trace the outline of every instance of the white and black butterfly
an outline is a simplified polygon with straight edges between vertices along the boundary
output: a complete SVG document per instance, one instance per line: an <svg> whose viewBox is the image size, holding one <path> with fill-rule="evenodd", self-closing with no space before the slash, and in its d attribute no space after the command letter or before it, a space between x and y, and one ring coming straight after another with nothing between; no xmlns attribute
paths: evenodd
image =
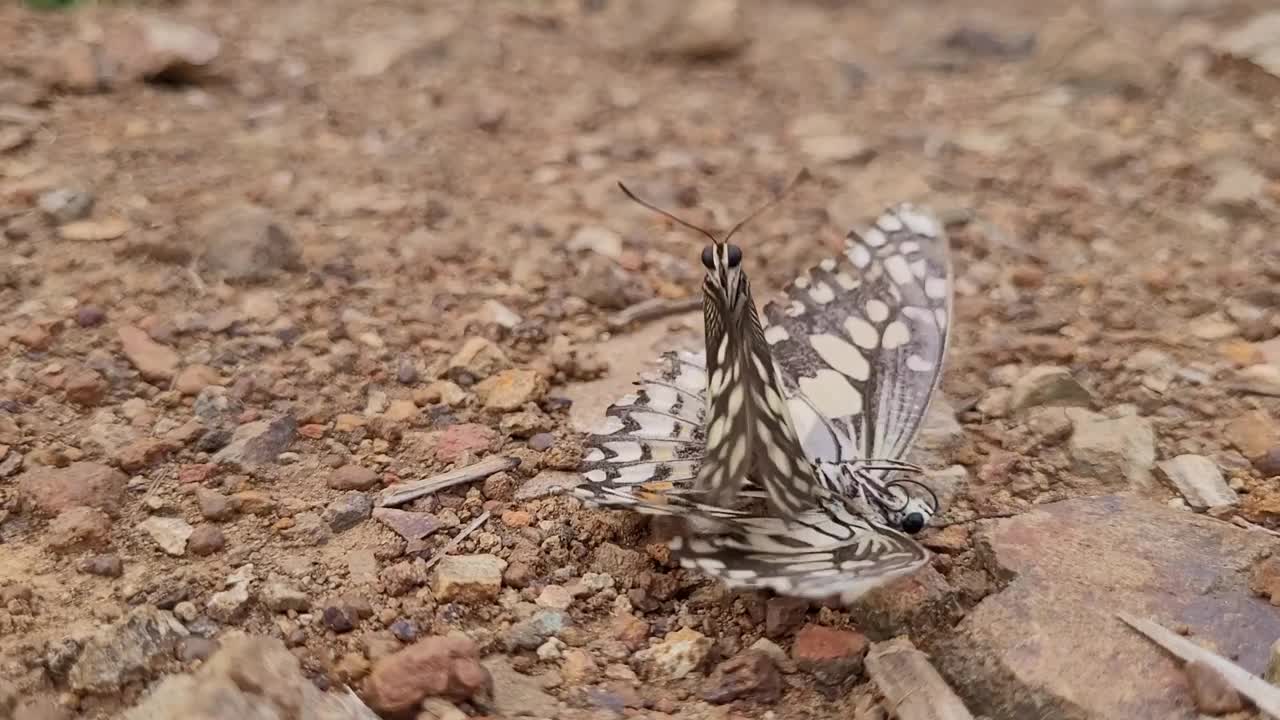
<svg viewBox="0 0 1280 720"><path fill-rule="evenodd" d="M842 256L824 261L789 287L784 301L766 304L762 323L752 303L739 248L714 238L703 253L706 353L664 354L661 372L643 377L636 392L619 399L607 410L604 425L590 437L582 471L587 482L574 492L591 503L684 518L694 530L672 540L673 553L684 566L703 570L734 587L767 587L785 595L851 600L894 577L913 572L928 561L928 552L911 538L938 509L931 491L909 477L922 471L902 461L915 436L940 377L950 321L951 279L947 242L940 225L926 213L901 204L887 211L865 233L850 233ZM769 508L764 512L739 506L759 499Z"/></svg>

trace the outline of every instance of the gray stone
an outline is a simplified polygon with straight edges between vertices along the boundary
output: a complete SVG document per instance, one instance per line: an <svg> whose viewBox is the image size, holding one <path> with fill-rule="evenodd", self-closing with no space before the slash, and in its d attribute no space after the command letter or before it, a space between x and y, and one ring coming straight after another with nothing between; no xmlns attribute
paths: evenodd
<svg viewBox="0 0 1280 720"><path fill-rule="evenodd" d="M1093 401L1091 394L1073 378L1069 370L1059 366L1042 365L1031 369L1014 383L1010 400L1010 409L1016 411L1031 407L1045 405L1089 407Z"/></svg>
<svg viewBox="0 0 1280 720"><path fill-rule="evenodd" d="M222 622L232 622L241 618L247 610L251 597L249 590L250 581L243 580L234 583L226 590L215 593L210 597L207 607L210 617Z"/></svg>
<svg viewBox="0 0 1280 720"><path fill-rule="evenodd" d="M1239 501L1238 495L1227 484L1221 471L1211 459L1200 455L1184 454L1159 463L1157 467L1170 483L1179 491L1191 508L1201 511L1211 508L1236 505Z"/></svg>
<svg viewBox="0 0 1280 720"><path fill-rule="evenodd" d="M212 211L197 223L195 234L204 245L202 260L204 267L230 281L251 282L263 282L283 271L295 271L303 267L299 245L273 218L269 210L254 206L235 206Z"/></svg>
<svg viewBox="0 0 1280 720"><path fill-rule="evenodd" d="M57 224L62 224L84 219L88 217L93 208L95 200L91 193L69 188L59 188L43 193L38 200L38 205L41 211Z"/></svg>
<svg viewBox="0 0 1280 720"><path fill-rule="evenodd" d="M427 513L404 511L393 508L377 508L372 511L372 517L388 527L407 541L416 541L424 539L438 530L443 525L434 515Z"/></svg>
<svg viewBox="0 0 1280 720"><path fill-rule="evenodd" d="M1271 642L1280 635L1280 618L1265 600L1252 596L1247 585L1248 567L1272 542L1267 536L1132 497L1102 496L1043 505L1028 514L995 522L984 533L992 564L1012 578L1008 585L973 608L951 637L930 648L940 670L973 711L1001 720L1028 718L1191 720L1197 717L1184 692L1170 690L1186 686L1179 663L1114 617L1118 610L1150 618L1166 626L1185 625L1196 642L1203 642L1257 674L1267 668Z"/></svg>
<svg viewBox="0 0 1280 720"><path fill-rule="evenodd" d="M1081 410L1071 410L1070 414L1074 428L1068 447L1075 471L1082 475L1094 477L1106 485L1114 486L1129 483L1142 487L1150 487L1151 471L1155 461L1155 435L1149 420L1132 415L1112 418Z"/></svg>
<svg viewBox="0 0 1280 720"><path fill-rule="evenodd" d="M269 609L278 613L290 611L304 612L310 608L310 598L306 593L293 587L281 578L272 578L266 582L260 593L263 604Z"/></svg>
<svg viewBox="0 0 1280 720"><path fill-rule="evenodd" d="M507 632L506 639L507 646L514 650L531 650L536 648L548 639L557 636L566 627L573 623L568 614L561 610L551 609L544 609L536 612L529 618L514 623Z"/></svg>
<svg viewBox="0 0 1280 720"><path fill-rule="evenodd" d="M371 515L373 507L372 501L368 494L351 490L329 503L322 516L335 533L342 532L355 526L368 519Z"/></svg>
<svg viewBox="0 0 1280 720"><path fill-rule="evenodd" d="M149 606L142 606L132 611L125 619L100 631L87 641L68 674L68 684L73 691L95 694L117 693L123 685L135 681L148 679L172 659L179 642L190 634L182 624L168 612Z"/></svg>
<svg viewBox="0 0 1280 720"><path fill-rule="evenodd" d="M560 493L581 483L582 479L581 474L550 470L540 472L532 478L523 483L514 493L514 500L521 501L536 499Z"/></svg>
<svg viewBox="0 0 1280 720"><path fill-rule="evenodd" d="M234 465L242 468L249 469L275 463L276 459L293 442L297 429L297 422L291 415L285 415L269 420L260 420L244 424L236 428L229 443L215 454L212 459L215 463Z"/></svg>

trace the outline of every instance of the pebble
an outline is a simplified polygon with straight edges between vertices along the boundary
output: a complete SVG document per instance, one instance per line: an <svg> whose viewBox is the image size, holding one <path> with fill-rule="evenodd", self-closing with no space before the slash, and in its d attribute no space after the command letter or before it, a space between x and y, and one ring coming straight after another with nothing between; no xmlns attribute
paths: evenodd
<svg viewBox="0 0 1280 720"><path fill-rule="evenodd" d="M622 237L610 229L598 226L583 226L575 231L568 242L567 247L570 251L575 252L587 250L604 256L616 260L622 256L623 246Z"/></svg>
<svg viewBox="0 0 1280 720"><path fill-rule="evenodd" d="M556 442L555 436L551 433L547 432L542 432L531 436L528 441L528 446L532 449L538 451L544 451L550 449Z"/></svg>
<svg viewBox="0 0 1280 720"><path fill-rule="evenodd" d="M60 225L57 230L58 236L63 240L79 242L104 242L118 239L126 234L130 229L129 223L121 218L112 217L98 220L80 220Z"/></svg>
<svg viewBox="0 0 1280 720"><path fill-rule="evenodd" d="M482 495L489 500L507 501L511 499L517 485L516 478L509 472L499 472L486 478L482 486Z"/></svg>
<svg viewBox="0 0 1280 720"><path fill-rule="evenodd" d="M619 612L614 617L611 623L611 635L632 651L637 651L647 646L651 631L650 624L644 620L629 612Z"/></svg>
<svg viewBox="0 0 1280 720"><path fill-rule="evenodd" d="M488 671L479 663L479 647L471 639L450 636L425 638L402 650L380 659L374 664L365 684L364 699L372 709L384 715L398 715L411 712L427 697L439 697L459 702L467 701L479 693L485 693L492 688L492 680Z"/></svg>
<svg viewBox="0 0 1280 720"><path fill-rule="evenodd" d="M1226 428L1226 439L1247 458L1256 465L1259 459L1264 457L1272 450L1280 447L1280 423L1273 419L1270 414L1263 410L1256 410L1235 418L1228 422Z"/></svg>
<svg viewBox="0 0 1280 720"><path fill-rule="evenodd" d="M262 207L243 205L213 210L196 223L195 235L203 246L201 261L206 269L223 277L228 281L253 283L267 281L281 272L301 270L303 266L300 246L285 229L275 221L270 211Z"/></svg>
<svg viewBox="0 0 1280 720"><path fill-rule="evenodd" d="M178 660L185 664L207 660L218 648L218 643L211 639L193 636L182 639L178 647Z"/></svg>
<svg viewBox="0 0 1280 720"><path fill-rule="evenodd" d="M117 336L121 343L124 355L144 379L155 382L167 383L173 380L178 371L181 360L174 350L153 340L146 332L132 325L124 325L117 330Z"/></svg>
<svg viewBox="0 0 1280 720"><path fill-rule="evenodd" d="M566 610L573 604L573 597L565 587L553 584L545 586L536 599L535 604L541 607L560 610Z"/></svg>
<svg viewBox="0 0 1280 720"><path fill-rule="evenodd" d="M516 650L531 650L537 648L549 638L558 636L563 630L571 625L571 620L565 611L552 609L537 610L530 618L515 622L507 631L504 643L510 648Z"/></svg>
<svg viewBox="0 0 1280 720"><path fill-rule="evenodd" d="M486 409L497 411L511 411L520 409L527 403L536 402L544 396L547 388L545 380L536 371L525 369L512 369L503 371L478 383L474 389L481 402Z"/></svg>
<svg viewBox="0 0 1280 720"><path fill-rule="evenodd" d="M338 468L331 473L326 480L327 487L338 490L370 490L379 484L380 479L377 472L359 465L349 464Z"/></svg>
<svg viewBox="0 0 1280 720"><path fill-rule="evenodd" d="M800 145L800 151L818 163L864 163L875 157L876 151L864 138L854 135L820 135L802 138Z"/></svg>
<svg viewBox="0 0 1280 720"><path fill-rule="evenodd" d="M99 372L85 368L72 373L67 379L64 389L65 395L68 401L86 407L94 407L102 403L110 389L110 384Z"/></svg>
<svg viewBox="0 0 1280 720"><path fill-rule="evenodd" d="M1198 660L1194 660L1187 663L1184 668L1191 693L1197 708L1203 714L1216 716L1243 711L1245 706L1243 700L1239 694L1221 675L1216 669Z"/></svg>
<svg viewBox="0 0 1280 720"><path fill-rule="evenodd" d="M760 651L747 650L718 665L708 680L702 694L703 699L716 704L723 704L742 699L771 704L781 699L783 684L779 670L770 656Z"/></svg>
<svg viewBox="0 0 1280 720"><path fill-rule="evenodd" d="M764 631L766 636L776 638L789 634L803 625L810 605L809 601L804 599L779 596L771 598L766 602Z"/></svg>
<svg viewBox="0 0 1280 720"><path fill-rule="evenodd" d="M493 342L483 337L472 337L465 340L460 348L448 361L446 372L451 380L466 385L470 385L497 372L511 367L510 361L502 350Z"/></svg>
<svg viewBox="0 0 1280 720"><path fill-rule="evenodd" d="M102 308L92 305L85 305L77 309L76 316L76 321L79 326L83 328L95 327L103 323L106 319L106 313Z"/></svg>
<svg viewBox="0 0 1280 720"><path fill-rule="evenodd" d="M659 643L635 653L631 662L636 669L650 679L659 679L678 680L704 667L714 644L712 640L701 633L691 628L682 628L665 636Z"/></svg>
<svg viewBox="0 0 1280 720"><path fill-rule="evenodd" d="M1179 491L1190 507L1198 511L1203 511L1212 508L1237 505L1240 497L1230 488L1218 466L1209 458L1200 455L1184 454L1156 464L1158 468L1169 482Z"/></svg>
<svg viewBox="0 0 1280 720"><path fill-rule="evenodd" d="M434 597L440 602L479 602L496 599L502 585L502 572L507 565L505 560L489 554L444 556L436 566L430 582Z"/></svg>
<svg viewBox="0 0 1280 720"><path fill-rule="evenodd" d="M198 486L195 490L195 497L200 514L204 519L214 521L222 521L228 519L234 515L230 499L220 491Z"/></svg>
<svg viewBox="0 0 1280 720"><path fill-rule="evenodd" d="M359 623L359 615L354 609L342 603L327 605L322 612L322 620L326 627L337 633L344 633L352 631Z"/></svg>
<svg viewBox="0 0 1280 720"><path fill-rule="evenodd" d="M1012 387L1009 404L1010 410L1017 411L1031 407L1048 405L1089 407L1094 403L1091 393L1076 381L1066 367L1044 365L1033 368L1018 379Z"/></svg>
<svg viewBox="0 0 1280 720"><path fill-rule="evenodd" d="M177 557L185 556L187 549L188 541L195 529L182 518L153 516L139 523L138 528L147 533L166 554Z"/></svg>
<svg viewBox="0 0 1280 720"><path fill-rule="evenodd" d="M355 491L344 492L339 498L330 502L326 507L322 516L335 533L344 531L354 527L370 518L373 508L373 503L368 494Z"/></svg>
<svg viewBox="0 0 1280 720"><path fill-rule="evenodd" d="M250 582L246 580L233 583L228 589L213 594L210 598L206 607L210 617L221 622L228 623L235 622L243 617L248 607L251 598L249 590Z"/></svg>
<svg viewBox="0 0 1280 720"><path fill-rule="evenodd" d="M296 436L297 430L297 422L291 415L285 415L270 419L258 420L243 424L236 428L226 446L216 452L212 458L215 463L231 465L245 469L251 469L275 463L277 457L288 448Z"/></svg>
<svg viewBox="0 0 1280 720"><path fill-rule="evenodd" d="M401 619L397 619L390 625L388 629L396 639L403 643L410 643L415 641L419 634L419 629L416 623L411 620Z"/></svg>
<svg viewBox="0 0 1280 720"><path fill-rule="evenodd" d="M840 685L855 680L862 672L863 660L870 644L865 636L855 631L838 629L809 623L797 633L791 656L801 670L810 673L821 683L828 685Z"/></svg>
<svg viewBox="0 0 1280 720"><path fill-rule="evenodd" d="M1155 461L1155 433L1149 420L1131 415L1114 418L1107 418L1087 411L1073 410L1071 414L1074 430L1068 443L1068 449L1075 471L1082 475L1096 478L1106 484L1115 484L1122 481L1142 486L1149 482L1151 469Z"/></svg>
<svg viewBox="0 0 1280 720"><path fill-rule="evenodd" d="M40 210L56 224L63 224L83 219L89 216L96 200L92 194L81 190L70 188L60 188L40 194L37 203Z"/></svg>
<svg viewBox="0 0 1280 720"><path fill-rule="evenodd" d="M294 587L281 578L272 578L265 583L260 592L260 596L263 603L269 610L279 613L291 611L298 612L306 612L310 607L310 598L308 594Z"/></svg>
<svg viewBox="0 0 1280 720"><path fill-rule="evenodd" d="M498 716L512 718L522 716L530 716L538 718L553 718L559 714L559 702L543 690L539 679L533 678L516 671L509 659L503 656L497 655L485 659L482 664L491 679L493 698L493 708Z"/></svg>
<svg viewBox="0 0 1280 720"><path fill-rule="evenodd" d="M562 656L562 652L567 646L564 642L556 638L552 637L545 642L536 649L536 654L539 659L545 662L549 662L559 660Z"/></svg>
<svg viewBox="0 0 1280 720"><path fill-rule="evenodd" d="M380 508L372 509L372 517L386 526L406 540L411 542L421 540L433 534L442 527L442 523L433 515L428 513L405 511L393 508Z"/></svg>
<svg viewBox="0 0 1280 720"><path fill-rule="evenodd" d="M99 630L86 641L67 674L67 687L77 693L107 694L119 692L126 683L151 676L153 669L172 659L179 643L190 634L169 612L145 605L132 609L125 618Z"/></svg>
<svg viewBox="0 0 1280 720"><path fill-rule="evenodd" d="M413 400L417 405L422 406L440 403L453 407L458 407L465 404L471 396L468 392L455 383L447 380L438 380L414 391Z"/></svg>
<svg viewBox="0 0 1280 720"><path fill-rule="evenodd" d="M225 546L225 538L221 529L214 525L208 524L200 524L194 528L187 542L187 550L197 556L207 556L221 551Z"/></svg>
<svg viewBox="0 0 1280 720"><path fill-rule="evenodd" d="M174 387L181 394L185 396L197 396L208 387L223 385L223 380L217 370L206 365L193 364L185 367L178 373L174 382Z"/></svg>
<svg viewBox="0 0 1280 720"><path fill-rule="evenodd" d="M93 575L115 578L123 575L123 562L118 555L112 553L91 556L83 560L80 565L80 569L84 572Z"/></svg>
<svg viewBox="0 0 1280 720"><path fill-rule="evenodd" d="M563 650L562 655L561 672L566 682L576 685L583 685L592 681L599 674L599 667L588 651L578 648Z"/></svg>

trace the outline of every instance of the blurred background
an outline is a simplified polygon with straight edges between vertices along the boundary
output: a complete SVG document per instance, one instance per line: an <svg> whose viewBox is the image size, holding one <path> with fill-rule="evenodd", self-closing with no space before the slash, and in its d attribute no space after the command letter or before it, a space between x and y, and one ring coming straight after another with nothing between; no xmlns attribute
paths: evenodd
<svg viewBox="0 0 1280 720"><path fill-rule="evenodd" d="M958 318L936 423L925 441L930 467L951 467L950 521L1017 515L1040 505L1118 490L1182 509L1205 510L1154 466L1181 454L1207 457L1233 516L1270 528L1280 517L1280 214L1280 16L1266 0L950 1L621 0L92 2L33 0L0 6L0 708L26 719L132 717L468 717L886 718L894 710L862 671L866 643L904 632L929 652L971 710L995 718L1193 718L1186 680L1176 665L1108 619L1054 609L1090 606L1091 587L1152 593L1133 603L1200 629L1254 672L1264 671L1280 626L1267 598L1280 598L1280 569L1255 564L1262 537L1222 522L1210 529L1124 505L1070 510L1067 527L1128 527L1090 567L1045 572L1073 580L1000 593L1018 561L975 551L966 525L941 533L929 578L859 611L732 595L671 566L639 520L540 495L577 466L581 432L662 350L700 345L698 239L625 199L616 181L690 221L725 230L807 167L813 179L738 236L762 303L890 203L907 200L932 207L952 232ZM522 465L391 508L374 508L378 489L494 456L518 456ZM1231 573L1192 614L1179 598L1198 597L1204 556ZM1014 626L1029 617L1040 631L1029 650ZM752 647L772 659L721 667ZM1053 549L1017 546L1010 557L1058 556ZM1071 533L1037 526L1008 542ZM449 681L434 688L422 667L446 667ZM1017 606L973 616L1000 596ZM1089 415L1027 414L1067 405ZM320 690L350 686L361 700Z"/></svg>

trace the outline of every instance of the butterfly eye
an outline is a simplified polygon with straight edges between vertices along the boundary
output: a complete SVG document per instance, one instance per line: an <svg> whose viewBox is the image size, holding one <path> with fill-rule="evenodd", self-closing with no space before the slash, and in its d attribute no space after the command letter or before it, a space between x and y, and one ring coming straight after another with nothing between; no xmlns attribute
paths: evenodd
<svg viewBox="0 0 1280 720"><path fill-rule="evenodd" d="M736 268L741 264L742 258L742 251L737 245L729 245L727 249L727 256L728 266L731 268Z"/></svg>
<svg viewBox="0 0 1280 720"><path fill-rule="evenodd" d="M703 250L701 256L701 261L704 267L708 270L714 270L715 264L715 258L714 256L715 250L713 246L707 245Z"/></svg>
<svg viewBox="0 0 1280 720"><path fill-rule="evenodd" d="M926 522L923 514L918 512L914 512L906 515L901 522L901 527L904 532L913 535L919 533L924 527Z"/></svg>

